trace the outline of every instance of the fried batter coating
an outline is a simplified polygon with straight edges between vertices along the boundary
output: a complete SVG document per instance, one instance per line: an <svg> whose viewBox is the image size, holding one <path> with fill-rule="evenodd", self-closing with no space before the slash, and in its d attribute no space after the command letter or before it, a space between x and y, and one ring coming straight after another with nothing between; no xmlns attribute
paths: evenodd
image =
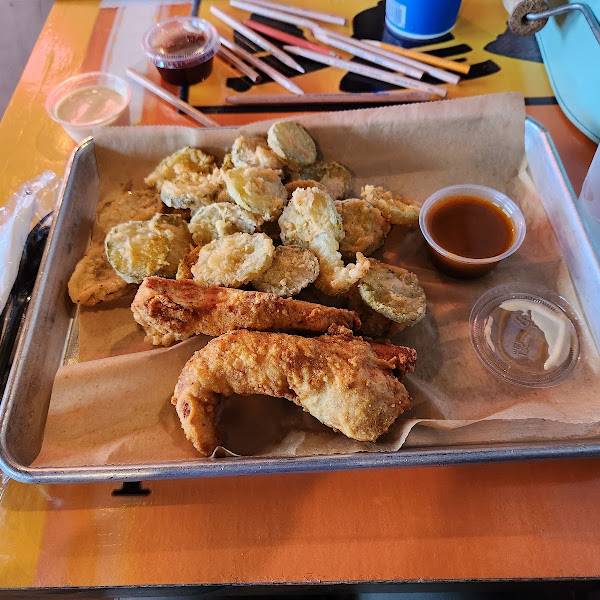
<svg viewBox="0 0 600 600"><path fill-rule="evenodd" d="M259 393L291 400L327 426L353 439L373 442L386 432L399 415L410 408L410 397L405 387L394 374L394 368L401 374L414 369L416 354L413 349L393 346L382 347L388 360L382 359L376 348L342 328L339 333L312 338L306 338L278 333L235 331L212 340L189 360L180 374L172 399L186 436L202 456L210 456L219 442L215 419L216 408L221 398L235 394L245 396Z"/></svg>
<svg viewBox="0 0 600 600"><path fill-rule="evenodd" d="M188 179L193 175L207 175L213 172L216 166L214 159L211 155L205 153L200 149L188 147L184 147L163 159L155 169L144 180L149 187L155 187L160 192L165 181L174 181L180 178Z"/></svg>
<svg viewBox="0 0 600 600"><path fill-rule="evenodd" d="M406 326L412 326L419 322L426 314L426 300L425 293L416 276L405 269L384 263L371 258L369 260L371 265L367 273L359 283L359 291L362 298L371 308L392 320Z"/></svg>
<svg viewBox="0 0 600 600"><path fill-rule="evenodd" d="M214 285L228 287L239 287L262 275L272 264L275 252L272 240L264 234L235 233L213 241L199 251L197 263L191 269L195 281L206 285Z"/></svg>
<svg viewBox="0 0 600 600"><path fill-rule="evenodd" d="M391 192L382 187L378 187L370 185L366 185L361 190L361 197L366 200L379 209L384 217L389 220L391 224L398 225L404 225L413 228L418 227L420 206L415 203L411 200L403 198L399 195L393 196Z"/></svg>
<svg viewBox="0 0 600 600"><path fill-rule="evenodd" d="M207 287L188 279L173 280L152 277L145 279L139 288L131 307L135 319L145 330L149 339L156 345L169 345L177 341L181 341L198 334L215 336L237 329L307 333L325 333L332 324L355 329L360 328L360 322L356 314L350 311L282 297L272 294L219 287Z"/></svg>
<svg viewBox="0 0 600 600"><path fill-rule="evenodd" d="M316 181L308 179L309 180L295 180L288 182L285 186L286 191L288 195L289 200L292 196L294 191L299 188L316 188L320 190L329 194L329 191L322 185Z"/></svg>
<svg viewBox="0 0 600 600"><path fill-rule="evenodd" d="M290 179L305 180L312 180L316 181L326 188L331 196L334 200L346 198L351 191L351 173L344 166L339 163L334 161L329 162L319 161L296 172L291 172Z"/></svg>
<svg viewBox="0 0 600 600"><path fill-rule="evenodd" d="M307 248L316 234L323 232L327 232L339 242L344 236L344 232L341 218L329 194L318 188L298 188L293 193L279 220L282 241L286 245L296 244Z"/></svg>
<svg viewBox="0 0 600 600"><path fill-rule="evenodd" d="M232 161L235 167L259 167L273 169L283 169L284 163L268 146L266 137L257 136L248 138L240 135L234 142L232 147L231 156Z"/></svg>
<svg viewBox="0 0 600 600"><path fill-rule="evenodd" d="M383 315L373 309L363 301L357 285L351 288L348 297L348 308L358 314L361 321L361 326L358 332L361 335L376 339L388 337L393 322Z"/></svg>
<svg viewBox="0 0 600 600"><path fill-rule="evenodd" d="M108 261L103 243L92 242L86 254L78 263L68 283L68 290L71 300L75 303L87 306L93 306L100 302L117 299L127 294L133 287L119 276Z"/></svg>
<svg viewBox="0 0 600 600"><path fill-rule="evenodd" d="M220 169L215 167L212 172L205 174L193 174L183 175L173 180L167 180L163 182L160 193L161 199L166 206L175 208L195 210L216 202L226 202L231 201Z"/></svg>
<svg viewBox="0 0 600 600"><path fill-rule="evenodd" d="M280 121L271 125L268 131L267 137L268 145L274 153L282 159L292 168L298 168L314 163L316 159L316 148L314 140L302 126L292 121Z"/></svg>
<svg viewBox="0 0 600 600"><path fill-rule="evenodd" d="M191 247L191 236L187 228L187 223L178 215L167 215L157 214L148 221L132 221L117 225L108 232L105 241L106 256L117 274L129 283L140 283L146 276L157 275L167 277L174 277L178 266L183 257L188 253Z"/></svg>
<svg viewBox="0 0 600 600"><path fill-rule="evenodd" d="M257 226L257 222L253 215L236 204L225 202L223 203L215 203L197 210L191 220L188 227L195 244L200 245L207 244L214 240L237 232L254 233Z"/></svg>
<svg viewBox="0 0 600 600"><path fill-rule="evenodd" d="M236 166L233 162L231 153L228 153L224 156L221 167L221 172L226 171Z"/></svg>
<svg viewBox="0 0 600 600"><path fill-rule="evenodd" d="M270 268L259 277L251 282L254 288L262 292L272 293L281 296L291 296L296 294L316 280L319 273L319 263L317 257L310 250L297 246L280 246L276 248L274 258Z"/></svg>
<svg viewBox="0 0 600 600"><path fill-rule="evenodd" d="M193 274L191 269L197 262L199 253L203 245L199 245L194 248L186 255L183 258L179 264L176 275L176 279L193 279Z"/></svg>
<svg viewBox="0 0 600 600"><path fill-rule="evenodd" d="M340 242L340 251L344 258L352 259L356 253L360 252L367 256L371 254L381 246L390 230L390 222L383 217L380 210L364 200L355 198L335 202L336 207L341 214L345 236Z"/></svg>
<svg viewBox="0 0 600 600"><path fill-rule="evenodd" d="M287 197L285 189L280 178L281 172L277 170L257 167L236 167L223 173L228 192L235 202L244 209L258 216L263 221L270 221L276 219L280 215Z"/></svg>
<svg viewBox="0 0 600 600"><path fill-rule="evenodd" d="M339 251L339 243L328 233L324 232L316 235L309 244L310 249L314 252L319 261L320 272L315 284L318 289L328 295L340 295L348 293L352 286L363 277L369 271L369 261L360 252L356 254L356 264L351 263L345 266Z"/></svg>

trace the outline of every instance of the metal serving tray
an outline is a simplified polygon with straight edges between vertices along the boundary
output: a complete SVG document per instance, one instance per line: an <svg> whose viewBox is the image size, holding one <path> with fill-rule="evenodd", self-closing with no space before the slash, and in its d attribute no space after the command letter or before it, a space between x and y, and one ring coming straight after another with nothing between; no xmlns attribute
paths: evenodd
<svg viewBox="0 0 600 600"><path fill-rule="evenodd" d="M368 468L469 463L474 462L565 457L600 456L600 439L562 442L478 445L409 449L386 453L365 453L285 458L225 458L163 463L85 467L29 467L41 448L53 381L57 370L63 363L70 346L76 338L77 312L66 292L68 279L87 246L97 199L98 176L92 140L88 139L77 148L68 164L60 195L58 214L51 231L15 356L0 412L0 467L14 479L31 483L145 480ZM525 127L525 144L530 172L560 244L596 344L600 349L600 312L593 310L595 297L600 289L600 262L587 238L575 205L575 196L554 145L546 129L535 120L528 118Z"/></svg>

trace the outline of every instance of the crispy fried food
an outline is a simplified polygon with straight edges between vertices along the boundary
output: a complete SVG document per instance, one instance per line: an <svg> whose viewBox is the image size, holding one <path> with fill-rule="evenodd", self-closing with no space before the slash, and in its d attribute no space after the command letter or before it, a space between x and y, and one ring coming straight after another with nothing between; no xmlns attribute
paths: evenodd
<svg viewBox="0 0 600 600"><path fill-rule="evenodd" d="M109 195L100 201L96 209L93 231L93 241L103 242L106 235L110 229L116 225L129 221L143 221L151 219L157 213L161 213L164 207L159 195L155 190L134 190L122 192L115 196Z"/></svg>
<svg viewBox="0 0 600 600"><path fill-rule="evenodd" d="M381 352L390 358L382 360L378 351L360 338L352 336L350 331L340 328L339 332L314 338L306 338L278 333L239 331L229 333L212 340L189 360L179 377L172 399L186 436L202 456L209 456L220 443L215 422L215 410L221 398L235 394L245 396L259 393L291 400L324 424L352 439L373 442L386 432L399 415L410 408L410 397L405 387L394 374L394 367L401 374L414 368L416 353L410 348L381 346Z"/></svg>
<svg viewBox="0 0 600 600"><path fill-rule="evenodd" d="M344 166L337 162L333 161L329 162L323 161L318 161L313 164L303 168L300 171L292 172L290 176L290 180L312 180L316 181L326 188L331 196L334 200L346 198L351 190L351 181L352 177L349 171Z"/></svg>
<svg viewBox="0 0 600 600"><path fill-rule="evenodd" d="M390 222L384 218L380 210L364 200L354 198L335 202L336 207L341 215L345 234L340 243L340 252L345 259L352 259L358 251L367 257L381 246L390 230Z"/></svg>
<svg viewBox="0 0 600 600"><path fill-rule="evenodd" d="M266 137L257 136L248 138L240 135L234 142L232 147L231 156L232 161L235 167L259 167L273 169L283 169L284 163L268 146Z"/></svg>
<svg viewBox="0 0 600 600"><path fill-rule="evenodd" d="M418 227L420 206L410 199L405 199L398 195L393 196L391 192L382 187L378 187L370 185L366 185L361 190L361 197L366 200L379 209L384 217L389 220L391 224L398 225L404 225L413 228Z"/></svg>
<svg viewBox="0 0 600 600"><path fill-rule="evenodd" d="M317 257L310 250L297 246L280 246L276 248L274 258L270 268L259 277L251 282L254 288L262 292L272 293L281 296L291 296L296 294L316 280L319 273L319 263Z"/></svg>
<svg viewBox="0 0 600 600"><path fill-rule="evenodd" d="M195 280L205 285L214 285L228 287L239 287L262 275L272 264L275 251L272 240L264 234L235 233L213 241L199 250L197 263L190 268Z"/></svg>
<svg viewBox="0 0 600 600"><path fill-rule="evenodd" d="M416 276L405 269L384 263L371 258L369 260L371 265L367 273L359 283L359 291L362 298L371 308L388 318L398 323L408 326L416 325L426 314L426 300L425 293Z"/></svg>
<svg viewBox="0 0 600 600"><path fill-rule="evenodd" d="M229 331L240 329L271 331L324 333L332 324L355 329L360 328L360 321L354 312L277 296L273 294L219 287L206 287L192 280L174 280L152 277L146 279L139 288L131 307L135 319L145 330L149 339L156 345L169 345L177 341L181 341L198 334L216 336Z"/></svg>
<svg viewBox="0 0 600 600"><path fill-rule="evenodd" d="M318 188L312 188L298 188L293 193L279 220L282 242L286 245L297 245L308 247L313 238L319 233L327 232L338 241L345 237L341 218L329 194Z"/></svg>
<svg viewBox="0 0 600 600"><path fill-rule="evenodd" d="M257 222L253 215L236 204L225 202L221 202L197 209L188 226L195 244L204 245L214 240L237 232L254 233L257 226Z"/></svg>
<svg viewBox="0 0 600 600"><path fill-rule="evenodd" d="M316 181L312 180L294 180L285 184L285 188L288 195L288 199L290 199L296 189L301 188L316 188L320 190L329 194L328 190L322 185Z"/></svg>
<svg viewBox="0 0 600 600"><path fill-rule="evenodd" d="M199 253L203 245L199 245L194 248L185 256L183 258L179 264L176 275L176 279L193 279L193 274L191 269L197 262Z"/></svg>
<svg viewBox="0 0 600 600"><path fill-rule="evenodd" d="M167 215L157 214L148 221L132 221L117 225L108 232L105 241L106 256L117 274L129 283L140 283L146 276L157 275L167 277L174 277L180 262L189 251L191 247L191 236L187 228L187 223L178 215Z"/></svg>
<svg viewBox="0 0 600 600"><path fill-rule="evenodd" d="M328 295L339 295L348 293L352 286L363 277L369 271L369 261L359 251L356 255L356 263L344 264L339 249L339 243L328 233L324 232L316 235L309 244L310 249L314 252L319 261L320 272L315 284L318 289Z"/></svg>
<svg viewBox="0 0 600 600"><path fill-rule="evenodd" d="M145 183L150 187L155 187L160 192L165 181L174 181L181 178L188 179L193 175L207 175L213 172L216 166L214 158L210 155L197 148L184 147L163 159L155 169L145 179Z"/></svg>
<svg viewBox="0 0 600 600"><path fill-rule="evenodd" d="M293 168L298 168L314 163L316 159L316 147L313 139L301 125L291 121L280 121L271 125L268 131L267 137L268 145L275 154L285 161L286 164Z"/></svg>
<svg viewBox="0 0 600 600"><path fill-rule="evenodd" d="M280 215L287 198L287 194L280 178L282 172L278 170L256 167L236 167L223 173L228 193L239 206L256 215L263 221L270 221L275 219Z"/></svg>
<svg viewBox="0 0 600 600"><path fill-rule="evenodd" d="M389 337L388 336L393 322L380 313L374 310L368 305L363 300L358 289L358 285L354 285L351 289L348 296L348 308L358 314L361 321L361 326L357 333L361 335L376 339Z"/></svg>
<svg viewBox="0 0 600 600"><path fill-rule="evenodd" d="M134 288L119 276L108 261L103 243L92 242L86 254L78 263L68 283L68 290L71 300L75 303L87 306L93 306L100 302L118 299L126 294Z"/></svg>
<svg viewBox="0 0 600 600"><path fill-rule="evenodd" d="M196 210L216 202L230 202L231 199L225 185L221 170L215 167L212 172L205 174L193 174L183 175L173 180L167 180L163 182L160 193L161 200L167 206L175 208Z"/></svg>
<svg viewBox="0 0 600 600"><path fill-rule="evenodd" d="M224 157L221 166L221 172L226 171L236 166L233 162L231 153L227 153Z"/></svg>

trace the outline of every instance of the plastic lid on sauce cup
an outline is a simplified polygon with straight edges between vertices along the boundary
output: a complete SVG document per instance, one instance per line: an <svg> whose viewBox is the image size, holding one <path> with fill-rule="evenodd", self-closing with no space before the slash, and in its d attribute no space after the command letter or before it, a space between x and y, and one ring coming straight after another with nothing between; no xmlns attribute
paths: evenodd
<svg viewBox="0 0 600 600"><path fill-rule="evenodd" d="M556 293L537 285L526 283L511 283L495 287L482 295L472 308L469 325L471 342L479 359L486 368L500 378L513 384L531 388L543 388L558 385L570 376L577 365L580 355L579 325L576 313L567 301Z"/></svg>
<svg viewBox="0 0 600 600"><path fill-rule="evenodd" d="M429 247L433 259L437 266L452 276L468 278L481 276L489 271L499 262L516 252L525 238L526 228L525 218L517 205L504 194L492 188L471 184L462 184L442 188L430 196L425 202L421 208L419 216L419 225ZM470 258L458 255L445 249L437 243L430 232L427 217L428 213L435 205L444 200L456 196L470 196L483 199L500 208L511 221L514 228L514 237L510 247L500 254L484 258Z"/></svg>
<svg viewBox="0 0 600 600"><path fill-rule="evenodd" d="M174 17L168 20L160 22L146 33L143 40L143 47L148 57L156 67L167 69L175 69L188 68L207 61L214 57L220 46L220 39L216 28L206 20L196 17Z"/></svg>

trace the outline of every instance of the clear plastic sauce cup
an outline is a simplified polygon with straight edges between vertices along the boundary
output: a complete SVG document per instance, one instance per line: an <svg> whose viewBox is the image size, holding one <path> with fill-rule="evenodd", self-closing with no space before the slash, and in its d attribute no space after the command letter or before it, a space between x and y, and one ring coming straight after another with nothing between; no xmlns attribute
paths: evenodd
<svg viewBox="0 0 600 600"><path fill-rule="evenodd" d="M526 229L524 216L516 204L499 191L483 186L465 184L446 187L436 192L428 198L421 208L419 222L421 230L427 242L433 262L441 270L454 277L467 278L478 277L488 272L502 260L515 253L524 240Z"/></svg>
<svg viewBox="0 0 600 600"><path fill-rule="evenodd" d="M51 91L46 101L46 111L53 120L61 124L67 133L78 143L92 134L93 128L108 125L129 125L129 113L130 89L127 83L121 78L108 73L98 72L90 72L75 76L64 81Z"/></svg>

